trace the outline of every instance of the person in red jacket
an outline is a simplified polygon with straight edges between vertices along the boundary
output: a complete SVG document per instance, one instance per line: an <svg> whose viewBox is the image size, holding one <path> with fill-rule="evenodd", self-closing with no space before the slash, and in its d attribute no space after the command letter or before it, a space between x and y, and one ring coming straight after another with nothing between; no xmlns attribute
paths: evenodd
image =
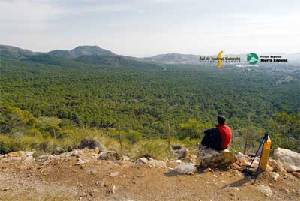
<svg viewBox="0 0 300 201"><path fill-rule="evenodd" d="M228 148L229 145L231 140L232 134L230 127L225 124L226 119L225 118L224 116L218 116L218 125L215 126L217 127L221 140L220 148L223 150Z"/></svg>

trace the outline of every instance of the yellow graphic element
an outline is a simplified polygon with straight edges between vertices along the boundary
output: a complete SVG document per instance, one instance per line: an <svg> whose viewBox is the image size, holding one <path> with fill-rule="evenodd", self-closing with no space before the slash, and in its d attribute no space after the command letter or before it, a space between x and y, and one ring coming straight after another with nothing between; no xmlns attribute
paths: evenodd
<svg viewBox="0 0 300 201"><path fill-rule="evenodd" d="M260 161L259 166L260 169L264 171L266 170L269 159L269 156L272 142L271 141L269 137L268 138L264 144L263 147Z"/></svg>
<svg viewBox="0 0 300 201"><path fill-rule="evenodd" d="M223 67L223 50L222 50L218 53L217 60L217 68L219 68L219 69Z"/></svg>

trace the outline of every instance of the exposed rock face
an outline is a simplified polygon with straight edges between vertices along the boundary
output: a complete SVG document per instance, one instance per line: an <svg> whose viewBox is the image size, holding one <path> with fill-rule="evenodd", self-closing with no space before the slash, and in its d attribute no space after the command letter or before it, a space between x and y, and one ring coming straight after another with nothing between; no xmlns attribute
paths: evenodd
<svg viewBox="0 0 300 201"><path fill-rule="evenodd" d="M82 149L86 148L90 149L94 149L98 148L100 152L101 151L105 151L105 149L103 145L99 142L93 139L85 139L81 140L81 141L79 145L79 148Z"/></svg>
<svg viewBox="0 0 300 201"><path fill-rule="evenodd" d="M277 148L274 152L274 158L283 164L284 168L289 172L291 172L300 171L300 153L294 152L288 149Z"/></svg>

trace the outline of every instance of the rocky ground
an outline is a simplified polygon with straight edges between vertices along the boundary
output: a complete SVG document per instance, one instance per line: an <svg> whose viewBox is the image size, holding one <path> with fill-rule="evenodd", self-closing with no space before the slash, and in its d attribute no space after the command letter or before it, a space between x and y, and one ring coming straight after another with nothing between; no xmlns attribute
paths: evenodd
<svg viewBox="0 0 300 201"><path fill-rule="evenodd" d="M56 156L50 155L41 156L34 158L30 152L16 152L0 157L0 200L24 201L27 200L99 200L103 201L118 200L122 201L175 200L181 201L185 200L189 201L200 200L214 201L239 200L243 201L252 200L282 200L293 201L300 200L300 179L294 174L283 172L275 173L271 171L264 172L255 180L245 176L236 168L231 168L226 170L208 169L202 172L197 172L191 175L179 174L170 170L180 161L171 161L167 162L142 159L137 161L131 161L127 158L120 160L113 160L114 158L105 158L109 160L99 160L99 154L93 150L86 150L76 150Z"/></svg>

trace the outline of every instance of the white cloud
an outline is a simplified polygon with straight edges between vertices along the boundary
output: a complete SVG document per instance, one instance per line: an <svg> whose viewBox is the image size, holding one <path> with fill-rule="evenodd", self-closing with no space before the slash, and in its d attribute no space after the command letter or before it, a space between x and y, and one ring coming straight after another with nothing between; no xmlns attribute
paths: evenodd
<svg viewBox="0 0 300 201"><path fill-rule="evenodd" d="M51 5L51 4L28 0L15 0L11 1L0 1L0 18L2 23L8 22L11 23L18 22L22 23L27 22L34 22L43 21L47 20L53 16L58 15L56 14L62 13L60 9Z"/></svg>
<svg viewBox="0 0 300 201"><path fill-rule="evenodd" d="M79 45L88 44L102 46L121 54L141 56L167 52L179 52L199 54L211 53L223 49L228 52L240 52L248 50L265 49L265 51L300 52L300 42L299 38L300 32L300 2L291 0L288 3L276 0L272 1L264 1L254 0L249 4L245 1L229 1L212 0L208 1L194 0L70 0L0 0L0 21L1 25L0 38L0 43L4 44L13 45L35 50L66 49Z"/></svg>

